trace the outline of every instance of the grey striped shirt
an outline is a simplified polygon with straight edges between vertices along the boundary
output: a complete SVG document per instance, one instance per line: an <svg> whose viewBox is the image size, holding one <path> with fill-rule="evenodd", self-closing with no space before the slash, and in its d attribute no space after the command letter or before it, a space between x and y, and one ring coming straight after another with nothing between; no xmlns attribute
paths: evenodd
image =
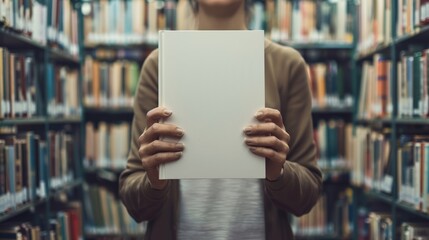
<svg viewBox="0 0 429 240"><path fill-rule="evenodd" d="M180 205L180 210L178 240L204 239L213 240L233 240L237 239L256 240L261 240L265 239L265 229L263 203L260 179L199 179L197 180L180 180L180 187L181 197L179 201Z"/></svg>

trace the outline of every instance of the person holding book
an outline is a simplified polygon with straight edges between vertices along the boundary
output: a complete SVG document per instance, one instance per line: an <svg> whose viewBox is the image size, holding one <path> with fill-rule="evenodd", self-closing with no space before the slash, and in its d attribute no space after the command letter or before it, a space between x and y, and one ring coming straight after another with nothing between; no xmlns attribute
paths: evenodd
<svg viewBox="0 0 429 240"><path fill-rule="evenodd" d="M321 191L322 175L316 163L316 148L313 139L310 90L308 84L308 76L305 62L298 52L291 48L282 46L265 39L265 79L266 107L254 114L259 123L251 125L242 130L246 136L243 141L252 153L264 158L266 163L266 179L212 179L190 180L159 180L159 165L179 161L186 146L180 143L173 143L160 140L163 136L180 138L187 133L176 125L160 123L160 120L170 117L175 112L158 105L158 50L153 51L144 63L134 103L134 117L132 125L131 147L126 168L120 176L120 196L130 215L137 221L148 221L145 239L250 239L261 240L293 239L293 235L288 219L288 213L300 216L309 212L317 201ZM199 0L193 3L198 30L245 30L248 13L248 0ZM225 118L229 116L218 116Z"/></svg>

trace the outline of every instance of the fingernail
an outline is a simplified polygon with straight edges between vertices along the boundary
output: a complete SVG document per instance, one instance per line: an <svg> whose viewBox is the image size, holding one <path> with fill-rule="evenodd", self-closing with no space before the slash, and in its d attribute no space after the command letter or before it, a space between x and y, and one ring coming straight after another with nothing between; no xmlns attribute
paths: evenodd
<svg viewBox="0 0 429 240"><path fill-rule="evenodd" d="M246 134L250 134L252 132L252 128L250 127L246 127L244 130L244 131Z"/></svg>
<svg viewBox="0 0 429 240"><path fill-rule="evenodd" d="M254 147L249 147L250 151L254 152L255 150L256 152L256 148Z"/></svg>
<svg viewBox="0 0 429 240"><path fill-rule="evenodd" d="M168 116L172 114L172 111L168 109L165 109L164 111L164 115Z"/></svg>
<svg viewBox="0 0 429 240"><path fill-rule="evenodd" d="M177 135L179 136L183 136L184 134L184 133L183 129L179 128L177 128Z"/></svg>
<svg viewBox="0 0 429 240"><path fill-rule="evenodd" d="M248 144L252 142L251 139L247 138L245 138L245 143Z"/></svg>
<svg viewBox="0 0 429 240"><path fill-rule="evenodd" d="M179 157L181 157L183 154L183 152L178 152L175 154Z"/></svg>
<svg viewBox="0 0 429 240"><path fill-rule="evenodd" d="M258 111L255 115L256 117L260 117L263 113L262 111Z"/></svg>
<svg viewBox="0 0 429 240"><path fill-rule="evenodd" d="M177 142L176 147L182 149L184 148L184 144L182 143L178 143Z"/></svg>

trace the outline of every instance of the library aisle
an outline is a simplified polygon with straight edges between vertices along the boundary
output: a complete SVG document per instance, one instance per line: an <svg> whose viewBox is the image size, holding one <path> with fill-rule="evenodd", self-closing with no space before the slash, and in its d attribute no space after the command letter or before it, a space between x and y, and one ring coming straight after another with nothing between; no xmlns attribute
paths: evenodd
<svg viewBox="0 0 429 240"><path fill-rule="evenodd" d="M119 200L118 177L125 167L129 146L134 97L142 65L149 53L158 47L158 30L185 30L194 28L193 10L188 0L0 0L0 239L144 239L146 223L135 223ZM429 238L429 0L254 0L248 1L251 11L248 29L264 29L266 37L277 43L297 49L306 60L313 105L312 113L318 163L323 172L323 191L317 204L309 213L301 217L289 216L295 239L405 240Z"/></svg>

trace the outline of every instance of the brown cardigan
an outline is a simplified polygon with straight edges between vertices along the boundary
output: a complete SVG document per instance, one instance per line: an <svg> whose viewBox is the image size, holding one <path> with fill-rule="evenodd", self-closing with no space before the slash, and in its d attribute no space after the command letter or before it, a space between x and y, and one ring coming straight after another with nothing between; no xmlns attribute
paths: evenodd
<svg viewBox="0 0 429 240"><path fill-rule="evenodd" d="M267 240L293 239L293 234L287 217L288 213L300 216L309 212L316 202L321 191L322 175L316 163L316 150L313 139L311 111L311 97L308 82L308 76L305 62L298 52L288 47L283 47L266 39L265 44L265 85L266 107L278 109L282 114L286 130L290 135L290 149L284 168L283 175L275 182L260 180L264 187L265 232ZM138 138L144 131L146 123L146 112L158 106L158 51L154 50L148 57L143 66L134 103L134 117L132 125L132 132L131 147L126 168L120 177L120 196L130 215L137 221L148 221L148 227L145 238L159 240L176 239L178 212L179 186L178 180L170 180L165 190L156 190L151 188L140 160L138 151L139 147Z"/></svg>

